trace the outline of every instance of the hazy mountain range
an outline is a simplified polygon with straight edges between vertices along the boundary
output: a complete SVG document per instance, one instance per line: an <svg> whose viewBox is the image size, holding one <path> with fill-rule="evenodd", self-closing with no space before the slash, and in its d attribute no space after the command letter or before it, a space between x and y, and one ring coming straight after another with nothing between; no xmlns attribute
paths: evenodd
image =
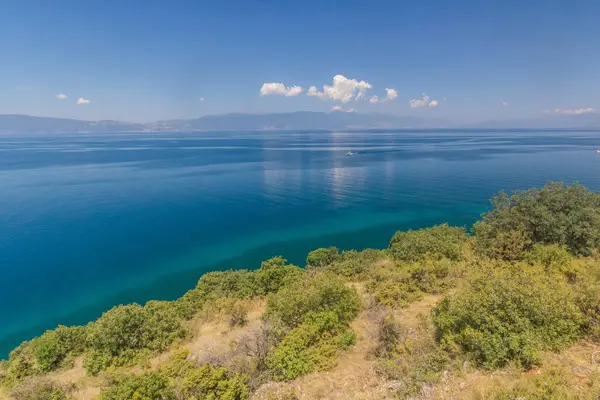
<svg viewBox="0 0 600 400"><path fill-rule="evenodd" d="M259 114L235 114L211 115L193 119L166 120L148 123L133 123L109 120L89 121L21 115L0 115L0 133L80 133L90 132L94 133L127 132L194 131L264 130L314 130L391 129L477 128L494 129L529 129L536 128L559 129L600 129L600 114L592 113L577 115L550 115L534 119L524 119L489 121L473 124L459 124L441 119L379 114L361 114L353 112L310 112L300 111L289 113Z"/></svg>

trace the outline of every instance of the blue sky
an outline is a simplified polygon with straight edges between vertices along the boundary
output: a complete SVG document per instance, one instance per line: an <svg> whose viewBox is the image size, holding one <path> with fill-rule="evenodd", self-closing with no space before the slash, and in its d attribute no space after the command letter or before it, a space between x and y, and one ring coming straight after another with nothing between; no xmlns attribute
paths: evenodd
<svg viewBox="0 0 600 400"><path fill-rule="evenodd" d="M366 112L429 116L465 121L541 116L543 111L573 113L600 110L600 26L600 1L509 0L445 1L337 1L315 0L293 1L124 1L18 0L0 4L0 114L13 113L87 119L114 119L134 121L195 117L208 114L235 112L282 112L300 110L328 111L335 107ZM303 91L295 96L281 94L296 85ZM286 87L269 86L262 97L260 90L264 83L281 83ZM332 86L336 74L348 79L339 86ZM386 88L394 89L398 95L386 98ZM319 95L306 96L312 85ZM79 97L90 101L86 104L75 104ZM64 94L69 97L57 100L56 94ZM420 100L411 107L410 99ZM377 103L369 101L378 95Z"/></svg>

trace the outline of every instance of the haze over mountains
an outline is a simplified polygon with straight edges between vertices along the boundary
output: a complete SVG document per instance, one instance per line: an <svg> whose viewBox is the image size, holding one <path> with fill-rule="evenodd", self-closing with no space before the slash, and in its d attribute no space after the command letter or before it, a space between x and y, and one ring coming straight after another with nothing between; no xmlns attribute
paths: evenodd
<svg viewBox="0 0 600 400"><path fill-rule="evenodd" d="M211 115L193 119L166 120L148 123L134 123L110 120L90 121L22 115L0 115L0 133L62 133L145 132L257 130L316 130L391 129L479 128L494 129L543 129L600 129L600 113L589 113L578 115L560 115L552 114L533 119L524 119L489 121L473 124L460 124L441 119L412 116L398 116L382 114L363 114L352 112L315 112L299 111L288 113L254 114L235 114Z"/></svg>

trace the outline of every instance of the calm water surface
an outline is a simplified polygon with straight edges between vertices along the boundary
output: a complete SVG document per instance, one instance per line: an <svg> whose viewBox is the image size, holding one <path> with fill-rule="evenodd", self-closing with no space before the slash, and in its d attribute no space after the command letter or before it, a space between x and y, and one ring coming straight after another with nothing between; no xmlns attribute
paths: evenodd
<svg viewBox="0 0 600 400"><path fill-rule="evenodd" d="M600 145L600 132L405 132L380 133L211 133L68 135L0 135L0 359L16 344L59 324L84 324L115 304L152 299L173 299L194 286L201 273L222 268L257 268L261 260L279 254L300 265L312 248L333 245L343 248L385 247L394 230L421 227L443 222L469 226L487 209L489 197L498 191L526 188L550 180L578 181L594 189L600 189L600 157L592 151ZM344 156L350 148L357 156Z"/></svg>

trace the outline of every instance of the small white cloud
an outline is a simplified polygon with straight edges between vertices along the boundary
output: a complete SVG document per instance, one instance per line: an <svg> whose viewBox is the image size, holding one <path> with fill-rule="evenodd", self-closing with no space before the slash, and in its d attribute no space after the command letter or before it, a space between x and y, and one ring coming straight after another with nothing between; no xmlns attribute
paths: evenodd
<svg viewBox="0 0 600 400"><path fill-rule="evenodd" d="M200 97L199 99L200 101L204 101L206 99L204 97Z"/></svg>
<svg viewBox="0 0 600 400"><path fill-rule="evenodd" d="M62 93L58 93L60 94L56 94L55 97L60 100L66 99L68 96Z"/></svg>
<svg viewBox="0 0 600 400"><path fill-rule="evenodd" d="M278 83L272 82L274 83L264 83L261 88L260 91L261 96L278 95L283 95L289 97L298 95L303 92L303 88L299 86L295 86L287 87L282 83Z"/></svg>
<svg viewBox="0 0 600 400"><path fill-rule="evenodd" d="M386 96L382 98L380 98L376 95L372 96L369 100L370 104L385 103L395 100L398 96L398 94L396 90L392 88L386 88Z"/></svg>
<svg viewBox="0 0 600 400"><path fill-rule="evenodd" d="M316 86L311 86L308 91L307 95L346 103L352 100L357 100L363 98L367 90L372 88L372 85L365 81L358 81L355 79L350 79L342 75L336 75L333 79L333 85L323 85L323 91L319 92Z"/></svg>
<svg viewBox="0 0 600 400"><path fill-rule="evenodd" d="M345 109L343 107L339 105L334 105L331 110L335 112L346 112L348 113L357 111L353 108Z"/></svg>
<svg viewBox="0 0 600 400"><path fill-rule="evenodd" d="M596 109L587 107L589 108L566 109L559 108L555 108L553 111L547 110L542 111L545 113L550 113L566 115L579 115L592 113L596 113Z"/></svg>
<svg viewBox="0 0 600 400"><path fill-rule="evenodd" d="M505 107L509 105L508 104L506 101L502 101L501 104L504 108Z"/></svg>
<svg viewBox="0 0 600 400"><path fill-rule="evenodd" d="M423 97L420 99L413 99L409 101L410 107L413 108L434 107L438 106L439 102L436 100L430 100L430 97L424 93L423 92Z"/></svg>
<svg viewBox="0 0 600 400"><path fill-rule="evenodd" d="M76 102L77 105L85 104L89 104L90 102L90 100L86 99L82 98L84 97L79 97Z"/></svg>
<svg viewBox="0 0 600 400"><path fill-rule="evenodd" d="M396 90L392 88L386 88L386 99L389 101L391 101L397 98L398 96L398 94Z"/></svg>

